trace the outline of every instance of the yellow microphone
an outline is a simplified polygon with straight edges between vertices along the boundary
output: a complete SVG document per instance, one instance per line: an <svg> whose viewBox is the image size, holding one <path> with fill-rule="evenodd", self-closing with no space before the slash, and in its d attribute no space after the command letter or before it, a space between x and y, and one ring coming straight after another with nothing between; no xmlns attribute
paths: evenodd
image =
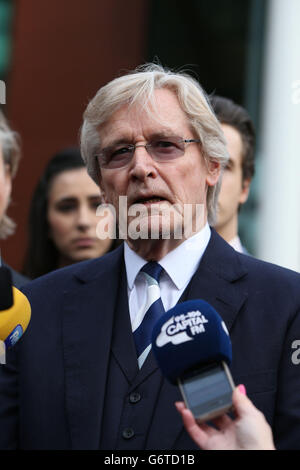
<svg viewBox="0 0 300 470"><path fill-rule="evenodd" d="M10 270L6 266L1 266L0 269L0 340L4 342L6 349L14 346L24 333L29 323L31 315L31 306L26 296L22 292L12 285L12 279Z"/></svg>

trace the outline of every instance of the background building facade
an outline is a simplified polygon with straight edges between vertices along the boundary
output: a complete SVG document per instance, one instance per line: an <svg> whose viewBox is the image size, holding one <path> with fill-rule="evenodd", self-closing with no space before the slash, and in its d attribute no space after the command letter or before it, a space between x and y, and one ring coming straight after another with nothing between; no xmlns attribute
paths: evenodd
<svg viewBox="0 0 300 470"><path fill-rule="evenodd" d="M119 74L147 61L157 60L165 66L190 72L198 79L208 94L214 93L231 98L247 108L257 128L256 172L249 199L240 215L240 234L243 242L251 253L264 259L300 271L300 213L298 206L300 199L300 159L297 140L300 123L300 35L298 20L300 16L300 0L189 0L185 2L175 2L171 0L63 0L0 0L0 79L6 83L6 104L1 105L12 126L21 134L23 157L13 191L13 202L8 213L18 222L17 233L3 244L3 255L10 264L17 269L21 266L25 248L28 211L33 189L46 163L53 154L64 147L77 144L83 112L89 100L102 85Z"/></svg>

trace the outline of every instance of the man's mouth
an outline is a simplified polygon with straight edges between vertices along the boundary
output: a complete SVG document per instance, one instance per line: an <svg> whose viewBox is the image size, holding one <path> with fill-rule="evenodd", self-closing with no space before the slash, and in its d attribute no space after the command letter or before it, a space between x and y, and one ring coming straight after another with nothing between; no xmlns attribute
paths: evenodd
<svg viewBox="0 0 300 470"><path fill-rule="evenodd" d="M157 196L152 196L150 197L143 197L139 198L134 201L134 204L152 204L162 202L166 202L168 201L164 198Z"/></svg>

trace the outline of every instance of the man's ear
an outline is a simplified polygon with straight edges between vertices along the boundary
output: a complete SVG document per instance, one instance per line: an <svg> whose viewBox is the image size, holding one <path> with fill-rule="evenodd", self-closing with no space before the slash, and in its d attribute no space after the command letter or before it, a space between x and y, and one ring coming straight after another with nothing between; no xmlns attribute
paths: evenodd
<svg viewBox="0 0 300 470"><path fill-rule="evenodd" d="M208 174L206 178L207 185L209 186L213 186L217 183L221 173L221 166L220 162L214 160L209 162L207 166L208 170Z"/></svg>
<svg viewBox="0 0 300 470"><path fill-rule="evenodd" d="M244 179L242 183L242 187L240 195L239 202L240 204L244 204L247 200L249 195L250 189L251 179Z"/></svg>

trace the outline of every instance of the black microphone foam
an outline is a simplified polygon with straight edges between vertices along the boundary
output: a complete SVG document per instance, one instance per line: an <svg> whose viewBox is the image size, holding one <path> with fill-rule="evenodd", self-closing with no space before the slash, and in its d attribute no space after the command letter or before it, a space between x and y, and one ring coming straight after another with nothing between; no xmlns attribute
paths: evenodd
<svg viewBox="0 0 300 470"><path fill-rule="evenodd" d="M9 309L13 305L13 301L12 280L11 271L6 267L1 265L0 270L0 311Z"/></svg>

